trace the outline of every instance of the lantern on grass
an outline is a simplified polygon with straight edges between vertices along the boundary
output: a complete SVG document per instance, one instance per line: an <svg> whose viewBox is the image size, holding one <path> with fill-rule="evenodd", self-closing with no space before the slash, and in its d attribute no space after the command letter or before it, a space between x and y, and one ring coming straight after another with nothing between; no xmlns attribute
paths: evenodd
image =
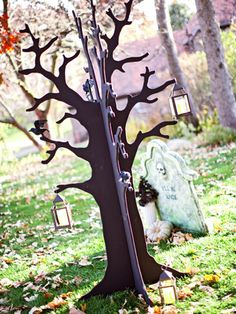
<svg viewBox="0 0 236 314"><path fill-rule="evenodd" d="M56 231L57 229L68 228L72 228L72 224L73 224L72 220L72 216L71 209L68 203L58 194L57 195L53 201L53 206L51 210L53 218L54 224Z"/></svg>
<svg viewBox="0 0 236 314"><path fill-rule="evenodd" d="M180 84L176 83L175 84L169 98L171 112L174 119L178 119L181 116L191 115L191 109L188 95L184 89Z"/></svg>
<svg viewBox="0 0 236 314"><path fill-rule="evenodd" d="M161 303L164 304L173 304L175 303L177 299L176 286L176 280L173 276L171 272L166 270L167 269L162 268L163 272L161 274L159 278L158 286L159 292L161 299Z"/></svg>

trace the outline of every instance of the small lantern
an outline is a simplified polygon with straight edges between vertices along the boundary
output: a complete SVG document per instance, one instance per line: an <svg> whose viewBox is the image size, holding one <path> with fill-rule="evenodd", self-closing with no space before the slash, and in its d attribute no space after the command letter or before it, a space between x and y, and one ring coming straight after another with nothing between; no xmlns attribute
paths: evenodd
<svg viewBox="0 0 236 314"><path fill-rule="evenodd" d="M182 86L176 83L175 84L169 98L171 112L173 117L173 119L177 119L181 116L191 115L191 109L188 95Z"/></svg>
<svg viewBox="0 0 236 314"><path fill-rule="evenodd" d="M57 195L53 201L53 206L51 210L53 218L54 224L56 231L57 229L68 228L72 228L72 216L71 209L68 203L58 194Z"/></svg>
<svg viewBox="0 0 236 314"><path fill-rule="evenodd" d="M161 303L164 304L173 304L175 303L177 299L176 286L176 281L171 272L166 270L167 269L162 268L163 270L159 278L158 286L159 292L161 299Z"/></svg>

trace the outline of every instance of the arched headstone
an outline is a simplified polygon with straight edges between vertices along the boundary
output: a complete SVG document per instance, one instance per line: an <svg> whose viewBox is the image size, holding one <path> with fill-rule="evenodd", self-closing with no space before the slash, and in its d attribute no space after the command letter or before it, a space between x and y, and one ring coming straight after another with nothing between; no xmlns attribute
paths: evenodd
<svg viewBox="0 0 236 314"><path fill-rule="evenodd" d="M180 228L185 231L197 234L205 234L208 232L195 190L193 184L193 180L197 177L197 173L188 168L183 158L178 154L169 150L167 146L163 141L157 140L152 140L148 145L145 159L143 164L145 173L144 177L158 192L157 206L160 218L162 220L170 221L173 225Z"/></svg>

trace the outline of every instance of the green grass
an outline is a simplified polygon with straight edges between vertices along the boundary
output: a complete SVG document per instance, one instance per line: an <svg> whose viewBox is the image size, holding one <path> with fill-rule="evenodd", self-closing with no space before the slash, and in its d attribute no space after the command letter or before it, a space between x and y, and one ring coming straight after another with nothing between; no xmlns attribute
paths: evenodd
<svg viewBox="0 0 236 314"><path fill-rule="evenodd" d="M128 313L147 313L147 308L141 299L135 296L132 291L119 292L105 298L98 297L83 301L78 299L86 293L98 282L102 279L106 266L104 259L105 250L98 208L93 198L89 195L77 190L68 190L63 194L72 206L75 225L74 230L53 231L50 209L54 195L53 190L58 183L81 181L91 176L89 166L68 154L46 166L40 164L40 156L35 155L13 162L2 162L0 170L0 177L4 178L0 195L0 280L7 278L13 281L13 286L4 287L0 286L0 312L13 313L18 309L27 314L34 306L38 307L48 303L63 293L72 292L66 299L67 304L54 309L51 313L69 313L68 306L84 309L86 304L86 313L101 314L117 313L121 309L126 309ZM196 238L192 241L179 245L163 242L159 245L149 245L148 249L155 257L158 262L165 263L167 259L174 258L173 266L183 271L187 268L198 268L199 270L195 275L178 281L177 285L180 290L192 283L197 283L192 290L192 295L176 303L179 313L202 313L217 314L226 309L236 308L235 294L236 290L236 245L235 241L236 205L236 147L226 147L210 152L202 148L185 155L192 168L197 170L201 174L195 183L205 216L215 220L218 226L215 232L205 237ZM203 279L206 274L216 274L220 276L219 282L206 283ZM142 153L141 149L134 167L136 183L140 174L140 160ZM85 255L91 264L87 266L80 266L80 261ZM150 290L149 294L154 301L158 300L158 292ZM204 292L202 286L208 286L212 288L211 293ZM28 302L24 299L36 295L36 299Z"/></svg>

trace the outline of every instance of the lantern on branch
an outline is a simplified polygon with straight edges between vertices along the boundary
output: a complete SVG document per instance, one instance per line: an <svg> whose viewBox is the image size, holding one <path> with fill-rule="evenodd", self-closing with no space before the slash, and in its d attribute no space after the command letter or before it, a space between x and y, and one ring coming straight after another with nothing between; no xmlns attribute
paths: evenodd
<svg viewBox="0 0 236 314"><path fill-rule="evenodd" d="M57 195L53 201L53 206L51 210L53 218L54 224L56 231L57 229L68 228L72 228L73 223L72 220L72 215L70 206L58 193Z"/></svg>
<svg viewBox="0 0 236 314"><path fill-rule="evenodd" d="M164 304L173 304L175 303L177 299L176 286L176 280L170 271L167 271L167 270L163 268L163 272L161 274L159 278L158 286L159 292L161 299L161 303Z"/></svg>
<svg viewBox="0 0 236 314"><path fill-rule="evenodd" d="M178 119L181 116L191 115L191 109L188 95L184 89L180 84L176 83L175 84L169 98L171 112L174 119Z"/></svg>

